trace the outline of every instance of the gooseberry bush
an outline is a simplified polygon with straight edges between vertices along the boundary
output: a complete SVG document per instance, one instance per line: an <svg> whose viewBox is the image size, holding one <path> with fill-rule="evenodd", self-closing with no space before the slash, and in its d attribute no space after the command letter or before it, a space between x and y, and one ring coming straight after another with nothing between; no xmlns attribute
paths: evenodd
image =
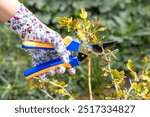
<svg viewBox="0 0 150 117"><path fill-rule="evenodd" d="M148 57L145 56L140 63L144 66L143 67L140 74L136 73L132 60L128 60L126 67L128 68L128 72L122 71L124 70L119 70L114 68L116 61L117 63L117 58L116 54L118 54L119 50L117 49L113 50L109 49L104 49L103 44L101 43L105 41L104 32L107 31L107 28L102 26L102 25L99 18L93 19L89 19L88 16L87 11L83 8L81 8L80 16L79 18L67 17L59 17L57 18L59 26L65 27L69 30L66 31L73 33L72 37L76 38L77 39L81 42L81 52L86 54L87 55L88 55L87 61L88 65L88 71L86 76L88 80L88 82L85 88L88 86L89 94L89 99L94 99L93 91L92 86L92 81L91 79L93 78L92 74L93 62L95 59L101 63L99 70L100 71L97 77L101 77L107 81L108 81L102 90L106 93L99 93L103 99L116 99L120 100L125 99L150 99L150 67L148 67ZM54 77L49 78L46 82L43 82L37 77L29 81L29 88L32 89L38 88L39 89L51 99L60 99L55 97L63 96L65 100L66 99L76 99L71 92L73 91L67 91L68 84L67 82L58 80ZM89 44L93 43L91 44L97 44L102 48L102 52L100 53L96 53L90 48ZM79 67L83 67L82 65Z"/></svg>

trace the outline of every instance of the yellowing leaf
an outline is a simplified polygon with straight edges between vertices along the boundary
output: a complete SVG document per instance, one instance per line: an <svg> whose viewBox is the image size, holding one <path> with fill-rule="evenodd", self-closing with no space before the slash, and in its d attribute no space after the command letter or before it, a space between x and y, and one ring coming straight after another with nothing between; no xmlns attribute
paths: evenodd
<svg viewBox="0 0 150 117"><path fill-rule="evenodd" d="M8 90L12 89L12 85L10 84L8 84L7 87Z"/></svg>
<svg viewBox="0 0 150 117"><path fill-rule="evenodd" d="M146 74L148 77L149 79L150 77L150 71L147 71Z"/></svg>
<svg viewBox="0 0 150 117"><path fill-rule="evenodd" d="M143 76L142 79L148 82L150 82L150 78L147 76Z"/></svg>
<svg viewBox="0 0 150 117"><path fill-rule="evenodd" d="M82 30L78 30L77 33L77 34L81 40L86 40L86 38L84 32Z"/></svg>
<svg viewBox="0 0 150 117"><path fill-rule="evenodd" d="M84 24L86 29L88 30L90 28L91 24L92 23L88 20L84 20Z"/></svg>
<svg viewBox="0 0 150 117"><path fill-rule="evenodd" d="M138 86L137 83L133 83L132 86L133 89L136 90L137 90Z"/></svg>
<svg viewBox="0 0 150 117"><path fill-rule="evenodd" d="M71 97L67 100L73 100L73 98Z"/></svg>
<svg viewBox="0 0 150 117"><path fill-rule="evenodd" d="M149 57L145 56L142 61L143 64L146 65L148 64L148 58Z"/></svg>
<svg viewBox="0 0 150 117"><path fill-rule="evenodd" d="M28 86L30 90L31 90L35 88L35 84L33 79L31 79L30 81L29 79Z"/></svg>
<svg viewBox="0 0 150 117"><path fill-rule="evenodd" d="M120 90L116 91L114 95L118 97L120 98L118 99L125 99L126 93L126 91L124 90Z"/></svg>
<svg viewBox="0 0 150 117"><path fill-rule="evenodd" d="M133 71L129 73L134 76L134 79L135 77L137 81L137 76L136 72Z"/></svg>
<svg viewBox="0 0 150 117"><path fill-rule="evenodd" d="M102 71L106 71L107 70L107 66L102 66L101 69Z"/></svg>
<svg viewBox="0 0 150 117"><path fill-rule="evenodd" d="M110 50L108 48L108 50L112 57L114 57L116 60L116 57L114 53Z"/></svg>
<svg viewBox="0 0 150 117"><path fill-rule="evenodd" d="M95 27L100 27L101 23L100 22L100 18L98 16L96 19L92 20L91 21L92 26Z"/></svg>
<svg viewBox="0 0 150 117"><path fill-rule="evenodd" d="M105 31L107 28L105 27L101 27L103 28L99 28L98 31L101 32Z"/></svg>
<svg viewBox="0 0 150 117"><path fill-rule="evenodd" d="M59 89L58 92L60 94L63 96L66 96L67 95L65 91L63 89Z"/></svg>
<svg viewBox="0 0 150 117"><path fill-rule="evenodd" d="M61 86L65 86L65 82L63 81L57 83Z"/></svg>
<svg viewBox="0 0 150 117"><path fill-rule="evenodd" d="M146 99L147 98L146 94L147 95L149 91L150 90L146 89L144 91L138 94L138 96L143 97L141 98Z"/></svg>
<svg viewBox="0 0 150 117"><path fill-rule="evenodd" d="M108 73L106 72L104 72L103 76L106 77L108 76Z"/></svg>
<svg viewBox="0 0 150 117"><path fill-rule="evenodd" d="M87 13L85 9L83 8L81 8L81 10L80 17L84 19L88 18L87 17Z"/></svg>
<svg viewBox="0 0 150 117"><path fill-rule="evenodd" d="M132 70L134 66L134 65L132 61L130 60L129 59L126 65L127 67L130 71L134 71Z"/></svg>
<svg viewBox="0 0 150 117"><path fill-rule="evenodd" d="M75 19L71 18L73 17L69 18L65 17L60 18L62 17L57 17L58 22L60 26L65 26L69 29L67 30L70 31L70 28L77 29L78 27L78 19L73 18Z"/></svg>
<svg viewBox="0 0 150 117"><path fill-rule="evenodd" d="M93 35L93 37L92 42L96 44L97 42L98 44L98 39L96 35Z"/></svg>
<svg viewBox="0 0 150 117"><path fill-rule="evenodd" d="M58 22L60 26L67 26L68 22L68 18L66 17L57 17Z"/></svg>
<svg viewBox="0 0 150 117"><path fill-rule="evenodd" d="M119 71L116 69L112 69L112 73L114 77L115 78L119 79L123 79L125 76L124 75L124 71Z"/></svg>

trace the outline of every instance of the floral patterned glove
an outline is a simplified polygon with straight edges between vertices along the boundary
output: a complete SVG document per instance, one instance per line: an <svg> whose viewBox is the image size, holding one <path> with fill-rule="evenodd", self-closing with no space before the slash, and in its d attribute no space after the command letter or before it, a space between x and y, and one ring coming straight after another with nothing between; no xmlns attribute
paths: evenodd
<svg viewBox="0 0 150 117"><path fill-rule="evenodd" d="M66 63L70 62L69 61L69 58L70 52L66 50L64 43L62 40L61 36L56 32L49 28L38 20L35 15L31 12L23 5L21 5L20 8L12 18L8 21L6 23L11 29L17 32L22 40L23 41L25 41L29 39L29 38L34 40L42 42L51 43L54 45L54 51L45 50L39 49L35 50L33 49L29 49L28 51L32 57L32 61L34 65L37 65L59 57ZM48 73L40 75L40 78L44 81L46 80L47 76L51 76L55 75L56 71L58 74L62 74L65 72L66 68L61 66L57 68L48 72ZM75 74L75 69L73 68L68 70L71 75Z"/></svg>

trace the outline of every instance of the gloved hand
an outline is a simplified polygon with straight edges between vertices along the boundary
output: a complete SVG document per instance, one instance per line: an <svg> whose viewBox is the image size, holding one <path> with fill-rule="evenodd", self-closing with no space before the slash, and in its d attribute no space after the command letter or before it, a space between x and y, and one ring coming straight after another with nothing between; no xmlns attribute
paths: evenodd
<svg viewBox="0 0 150 117"><path fill-rule="evenodd" d="M64 43L62 40L61 36L56 32L49 28L38 20L35 15L28 10L24 5L21 5L19 10L16 13L14 17L13 17L8 21L6 23L11 29L17 32L22 40L23 41L25 41L29 39L29 38L34 40L42 42L51 43L54 45L54 49L56 49L52 51L39 49L35 50L33 49L29 49L28 51L32 57L32 61L35 66L42 63L59 57L66 63L70 62L69 61L69 58L70 52L66 50ZM66 68L61 66L57 68L53 70L52 70L45 74L41 74L39 77L44 81L46 80L47 76L52 76L56 74L54 73L62 74L65 72ZM72 68L68 70L71 75L75 74L75 70L76 69Z"/></svg>

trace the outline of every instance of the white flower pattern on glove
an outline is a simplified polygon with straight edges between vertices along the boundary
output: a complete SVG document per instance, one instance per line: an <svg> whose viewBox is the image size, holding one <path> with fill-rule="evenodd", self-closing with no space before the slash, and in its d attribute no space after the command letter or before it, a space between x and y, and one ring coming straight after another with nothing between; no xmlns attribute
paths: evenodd
<svg viewBox="0 0 150 117"><path fill-rule="evenodd" d="M66 50L65 44L64 43L60 35L56 32L49 28L44 24L39 21L34 14L27 9L24 5L21 5L20 8L12 18L8 21L6 23L11 29L17 32L22 40L23 41L25 41L29 39L29 38L38 41L47 43L51 43L54 45L54 49L56 50L48 51L50 50L34 49L28 49L28 51L32 57L32 61L34 65L36 65L55 59L59 57L66 63L70 62L69 61L69 58L70 52ZM47 75L50 76L55 75L56 72L60 74L62 74L65 72L66 68L61 66L62 67L59 67L54 70L52 70L45 74L41 74L40 77L43 81L45 81L47 77ZM73 68L68 70L71 75L75 74L75 69Z"/></svg>

